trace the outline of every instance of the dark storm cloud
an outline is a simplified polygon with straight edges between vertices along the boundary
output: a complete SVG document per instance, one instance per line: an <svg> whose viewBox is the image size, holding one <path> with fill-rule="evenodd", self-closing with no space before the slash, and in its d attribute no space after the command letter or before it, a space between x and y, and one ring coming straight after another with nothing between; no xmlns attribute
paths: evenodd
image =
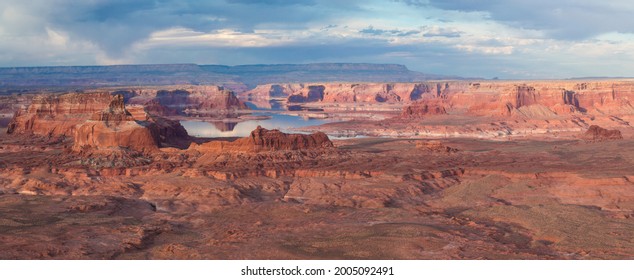
<svg viewBox="0 0 634 280"><path fill-rule="evenodd" d="M520 0L484 0L480 1L464 0L396 0L407 4L426 8L433 7L441 9L468 12L485 12L490 19L518 28L531 29L544 31L551 38L571 40L586 39L601 34L611 32L634 33L634 18L632 14L634 10L634 2L627 0L606 1L584 0L534 0L530 1Z"/></svg>
<svg viewBox="0 0 634 280"><path fill-rule="evenodd" d="M337 16L340 12L357 10L356 1L347 1L336 4L338 1L328 0L297 1L279 0L258 1L252 0L233 0L219 1L147 0L129 1L121 0L79 1L60 0L52 1L37 0L35 1L12 1L9 5L20 7L32 13L32 16L41 18L46 25L57 30L62 30L70 35L71 39L87 40L97 45L109 55L115 57L119 56L135 42L145 40L152 32L173 27L184 27L195 31L208 32L221 29L231 29L243 32L249 32L259 25L275 25L298 29L315 20L321 20Z"/></svg>

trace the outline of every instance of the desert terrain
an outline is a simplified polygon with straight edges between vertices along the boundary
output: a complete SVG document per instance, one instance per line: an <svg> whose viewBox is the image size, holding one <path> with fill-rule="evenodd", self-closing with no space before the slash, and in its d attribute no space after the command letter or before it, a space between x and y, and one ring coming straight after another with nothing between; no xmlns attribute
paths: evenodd
<svg viewBox="0 0 634 280"><path fill-rule="evenodd" d="M386 82L270 83L260 77L257 84L179 84L140 86L108 86L78 89L33 90L2 95L0 102L0 259L634 259L634 80L503 81L449 80L423 82ZM299 125L284 127L266 127L275 119L291 119ZM190 131L193 125L209 124L214 133Z"/></svg>

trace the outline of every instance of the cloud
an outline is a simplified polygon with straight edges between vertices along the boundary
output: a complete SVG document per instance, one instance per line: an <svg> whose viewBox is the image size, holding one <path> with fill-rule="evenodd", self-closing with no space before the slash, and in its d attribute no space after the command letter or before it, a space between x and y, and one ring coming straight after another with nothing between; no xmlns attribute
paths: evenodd
<svg viewBox="0 0 634 280"><path fill-rule="evenodd" d="M261 47L279 45L283 45L296 41L285 32L281 32L278 30L258 30L251 32L243 32L235 30L227 29L216 30L208 33L200 32L185 28L173 28L152 33L149 39L138 44L136 48L149 48L168 45L177 46L191 46L193 45L213 47L223 47L246 48Z"/></svg>
<svg viewBox="0 0 634 280"><path fill-rule="evenodd" d="M428 27L425 27L425 31L423 35L425 37L439 37L456 38L460 37L463 32L453 28L444 28L437 26L432 26Z"/></svg>
<svg viewBox="0 0 634 280"><path fill-rule="evenodd" d="M223 64L340 62L400 63L412 69L430 73L509 78L545 78L579 76L631 75L634 71L634 20L630 18L634 5L622 0L606 2L583 0L546 1L492 0L475 1L405 0L314 0L302 1L280 0L228 0L206 1L184 0L97 0L85 1L63 0L1 0L0 5L0 66L73 65L133 63L178 63Z"/></svg>
<svg viewBox="0 0 634 280"><path fill-rule="evenodd" d="M445 28L437 26L423 26L416 29L390 29L376 28L371 25L363 29L359 30L360 35L361 34L373 36L394 37L409 37L411 36L434 37L457 38L461 36L462 32L454 28Z"/></svg>
<svg viewBox="0 0 634 280"><path fill-rule="evenodd" d="M456 45L457 49L472 53L493 54L503 54L508 55L513 53L513 46L500 46L502 47L490 46L468 45L458 44L460 45Z"/></svg>
<svg viewBox="0 0 634 280"><path fill-rule="evenodd" d="M349 1L337 6L330 5L333 0L298 1L272 0L267 1L239 0L216 1L146 0L129 1L125 0L76 1L66 0L37 0L29 1L7 0L0 3L0 14L4 17L0 21L12 21L1 26L10 27L15 34L34 33L45 35L45 26L49 26L57 30L61 30L68 34L70 40L85 40L97 45L103 52L112 57L121 57L135 43L146 39L155 32L176 27L182 27L201 32L230 29L242 32L248 32L256 28L270 26L285 26L291 29L301 29L316 21L334 17L343 12L338 6L353 12L356 8L356 1Z"/></svg>
<svg viewBox="0 0 634 280"><path fill-rule="evenodd" d="M388 30L384 29L376 29L372 26L368 26L368 27L359 31L359 33L371 35L378 35L397 36L402 37L420 34L422 32L419 30L406 30L392 29Z"/></svg>
<svg viewBox="0 0 634 280"><path fill-rule="evenodd" d="M601 1L589 0L534 0L530 1L518 0L484 0L480 1L464 0L399 0L409 5L421 7L425 9L433 8L464 12L477 12L484 13L484 18L496 21L516 28L537 30L544 31L545 35L551 38L570 40L579 40L592 38L598 35L611 32L634 33L634 17L630 16L634 13L634 4L628 0Z"/></svg>

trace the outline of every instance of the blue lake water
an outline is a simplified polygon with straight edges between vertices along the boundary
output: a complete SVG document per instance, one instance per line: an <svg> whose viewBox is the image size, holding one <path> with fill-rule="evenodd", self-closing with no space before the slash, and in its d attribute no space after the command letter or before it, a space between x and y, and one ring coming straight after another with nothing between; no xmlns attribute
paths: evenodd
<svg viewBox="0 0 634 280"><path fill-rule="evenodd" d="M249 120L236 123L224 122L210 122L193 120L181 121L181 123L187 131L189 135L197 137L243 137L247 136L258 126L268 129L278 129L284 132L296 132L292 129L309 126L320 125L331 121L323 119L308 119L301 117L282 114L270 113L259 113L254 115L263 115L270 116L270 119L260 120Z"/></svg>

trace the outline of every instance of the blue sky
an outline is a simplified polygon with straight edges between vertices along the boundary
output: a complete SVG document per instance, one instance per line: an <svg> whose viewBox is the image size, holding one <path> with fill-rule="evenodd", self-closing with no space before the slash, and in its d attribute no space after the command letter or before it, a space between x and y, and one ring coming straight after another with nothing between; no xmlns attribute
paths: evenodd
<svg viewBox="0 0 634 280"><path fill-rule="evenodd" d="M302 1L280 0L226 0L204 1L182 0L91 0L83 1L61 0L0 0L0 66L89 65L168 63L225 64L340 62L398 63L421 72L467 76L534 79L591 76L634 76L634 2L627 0L600 1L590 0L486 0L482 1L464 0L310 0Z"/></svg>

